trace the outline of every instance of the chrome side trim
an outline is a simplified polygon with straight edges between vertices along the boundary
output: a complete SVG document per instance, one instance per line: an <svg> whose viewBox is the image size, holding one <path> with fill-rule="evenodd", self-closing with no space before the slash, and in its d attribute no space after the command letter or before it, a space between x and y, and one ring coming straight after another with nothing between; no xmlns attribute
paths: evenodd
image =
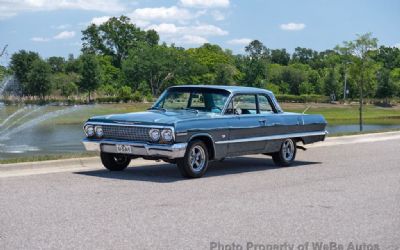
<svg viewBox="0 0 400 250"><path fill-rule="evenodd" d="M326 131L316 131L318 132L313 132L295 133L287 134L275 135L259 137L251 137L247 138L230 140L220 141L216 141L215 144L223 144L232 143L251 142L259 141L274 140L300 137L317 136L326 135L329 133Z"/></svg>
<svg viewBox="0 0 400 250"><path fill-rule="evenodd" d="M187 143L164 144L156 144L156 145L144 143L124 141L118 141L109 139L95 140L90 140L86 138L82 142L86 150L90 151L94 151L112 153L117 153L116 148L116 144L127 145L132 146L132 155L141 156L151 156L163 158L167 158L171 159L180 158L184 157L186 151Z"/></svg>

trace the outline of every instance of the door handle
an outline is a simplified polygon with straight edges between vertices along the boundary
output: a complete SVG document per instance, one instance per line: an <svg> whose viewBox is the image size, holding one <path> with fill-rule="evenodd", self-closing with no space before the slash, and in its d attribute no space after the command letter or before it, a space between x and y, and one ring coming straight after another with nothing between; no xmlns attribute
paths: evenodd
<svg viewBox="0 0 400 250"><path fill-rule="evenodd" d="M259 119L259 122L263 124L264 126L266 123L266 119Z"/></svg>

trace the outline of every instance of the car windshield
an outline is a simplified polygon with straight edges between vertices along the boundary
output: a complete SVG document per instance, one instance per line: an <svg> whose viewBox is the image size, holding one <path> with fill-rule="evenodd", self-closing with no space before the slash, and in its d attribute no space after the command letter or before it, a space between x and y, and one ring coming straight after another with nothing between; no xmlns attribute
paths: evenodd
<svg viewBox="0 0 400 250"><path fill-rule="evenodd" d="M156 103L152 108L154 109L173 110L192 110L196 112L204 112L221 113L223 109L227 99L229 95L229 92L221 89L203 88L178 87L176 88L171 88L166 91L162 95Z"/></svg>

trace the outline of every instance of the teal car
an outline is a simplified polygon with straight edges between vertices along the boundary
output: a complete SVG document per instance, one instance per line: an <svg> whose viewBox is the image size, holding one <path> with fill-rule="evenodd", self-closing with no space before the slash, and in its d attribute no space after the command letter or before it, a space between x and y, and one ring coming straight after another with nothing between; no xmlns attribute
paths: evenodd
<svg viewBox="0 0 400 250"><path fill-rule="evenodd" d="M187 85L167 88L151 108L144 112L96 116L89 119L84 126L86 138L82 141L87 151L99 151L103 166L112 171L120 171L125 169L130 163L132 159L140 157L150 160L163 160L167 162L176 164L180 172L184 177L195 178L203 176L207 170L209 161L250 154L261 154L270 155L276 164L280 166L287 166L294 162L299 142L306 144L323 141L327 133L326 128L327 123L323 116L284 112L281 108L272 92L264 89L246 87L230 86Z"/></svg>

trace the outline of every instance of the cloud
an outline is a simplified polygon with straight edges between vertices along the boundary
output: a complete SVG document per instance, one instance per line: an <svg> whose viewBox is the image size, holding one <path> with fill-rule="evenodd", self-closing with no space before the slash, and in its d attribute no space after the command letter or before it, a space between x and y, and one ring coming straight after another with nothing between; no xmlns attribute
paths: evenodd
<svg viewBox="0 0 400 250"><path fill-rule="evenodd" d="M205 38L200 36L192 35L184 35L184 36L176 41L177 44L197 45L201 44L208 43L208 40Z"/></svg>
<svg viewBox="0 0 400 250"><path fill-rule="evenodd" d="M238 39L234 39L227 41L228 44L235 45L247 45L254 39L244 38L240 38Z"/></svg>
<svg viewBox="0 0 400 250"><path fill-rule="evenodd" d="M225 19L225 17L224 13L220 12L222 11L214 10L216 11L212 11L211 14L213 18L217 21L221 21Z"/></svg>
<svg viewBox="0 0 400 250"><path fill-rule="evenodd" d="M104 23L110 19L112 17L108 16L102 16L100 17L94 17L90 22L91 24L100 25Z"/></svg>
<svg viewBox="0 0 400 250"><path fill-rule="evenodd" d="M214 36L223 36L228 34L228 32L216 26L207 24L202 24L187 26L177 26L171 23L163 23L156 25L151 25L145 28L146 30L153 29L157 31L164 40L170 42L178 44L202 44L208 42L207 37Z"/></svg>
<svg viewBox="0 0 400 250"><path fill-rule="evenodd" d="M47 42L51 40L49 38L41 37L33 37L32 36L31 41L36 42Z"/></svg>
<svg viewBox="0 0 400 250"><path fill-rule="evenodd" d="M23 0L19 1L11 0L1 0L0 9L0 19L5 19L16 15L22 12L47 11L67 9L74 10L78 10L97 11L109 13L120 12L124 11L125 7L117 0Z"/></svg>
<svg viewBox="0 0 400 250"><path fill-rule="evenodd" d="M72 26L69 24L63 24L61 25L52 25L51 28L56 29L62 30L65 29L69 28Z"/></svg>
<svg viewBox="0 0 400 250"><path fill-rule="evenodd" d="M179 8L175 6L171 6L173 7L168 7L146 8L142 8L134 10L131 14L127 15L133 20L175 20L180 21L193 19L199 16L197 15L192 13L188 10L183 8Z"/></svg>
<svg viewBox="0 0 400 250"><path fill-rule="evenodd" d="M230 3L230 1L228 0L180 0L180 2L183 6L188 7L208 8L225 7L229 7Z"/></svg>
<svg viewBox="0 0 400 250"><path fill-rule="evenodd" d="M286 24L281 24L280 27L282 30L291 31L297 31L302 30L307 26L303 23L295 23L291 22Z"/></svg>
<svg viewBox="0 0 400 250"><path fill-rule="evenodd" d="M216 26L208 24L197 25L193 26L176 26L175 24L169 23L162 23L158 25L151 25L146 28L149 29L153 29L160 33L160 34L169 35L179 34L184 35L210 36L223 36L228 34L228 32Z"/></svg>
<svg viewBox="0 0 400 250"><path fill-rule="evenodd" d="M396 47L400 49L400 43L398 43L393 46Z"/></svg>
<svg viewBox="0 0 400 250"><path fill-rule="evenodd" d="M58 40L61 39L67 39L71 38L75 36L75 32L73 31L63 31L61 32L53 37L53 38Z"/></svg>

